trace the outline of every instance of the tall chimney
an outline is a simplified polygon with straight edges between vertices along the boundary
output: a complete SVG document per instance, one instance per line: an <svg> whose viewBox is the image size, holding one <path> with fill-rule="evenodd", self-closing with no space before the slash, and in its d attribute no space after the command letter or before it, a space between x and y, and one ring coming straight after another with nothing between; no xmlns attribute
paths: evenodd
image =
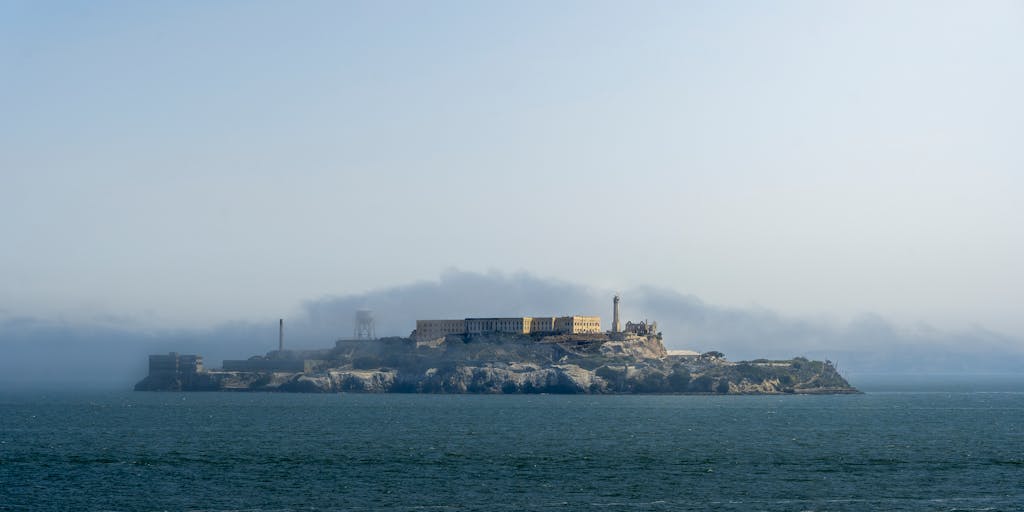
<svg viewBox="0 0 1024 512"><path fill-rule="evenodd" d="M279 319L279 351L283 353L283 319Z"/></svg>
<svg viewBox="0 0 1024 512"><path fill-rule="evenodd" d="M613 299L613 315L612 332L616 333L620 332L620 318L619 309L620 297L617 293Z"/></svg>

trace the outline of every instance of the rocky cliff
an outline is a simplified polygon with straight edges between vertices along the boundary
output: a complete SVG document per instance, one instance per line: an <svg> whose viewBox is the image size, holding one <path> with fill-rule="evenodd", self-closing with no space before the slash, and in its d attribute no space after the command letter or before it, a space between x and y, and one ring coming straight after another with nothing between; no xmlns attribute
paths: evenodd
<svg viewBox="0 0 1024 512"><path fill-rule="evenodd" d="M598 334L538 337L501 335L468 338L453 336L431 343L418 343L406 338L389 338L375 341L339 342L336 348L318 355L323 358L315 372L246 372L213 370L180 376L150 376L137 384L137 390L243 390L304 392L517 393L707 393L736 394L829 393L857 393L829 362L811 361L803 358L781 361L762 360L733 363L717 352L692 357L670 356L658 336L613 336Z"/></svg>

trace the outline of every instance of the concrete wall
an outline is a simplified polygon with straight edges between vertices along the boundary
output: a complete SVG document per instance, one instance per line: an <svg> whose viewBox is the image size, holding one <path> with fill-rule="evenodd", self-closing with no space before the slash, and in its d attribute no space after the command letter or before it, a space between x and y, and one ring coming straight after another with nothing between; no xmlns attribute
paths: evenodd
<svg viewBox="0 0 1024 512"><path fill-rule="evenodd" d="M149 375L158 376L166 376L173 377L182 374L193 374L203 371L202 357L194 354L179 354L175 352L167 354L149 355Z"/></svg>
<svg viewBox="0 0 1024 512"><path fill-rule="evenodd" d="M600 317L596 316L573 316L571 317L567 317L569 320L569 327L567 331L575 334L582 333L601 333Z"/></svg>
<svg viewBox="0 0 1024 512"><path fill-rule="evenodd" d="M556 317L531 317L531 324L530 333L554 333L556 328L555 325L556 321Z"/></svg>
<svg viewBox="0 0 1024 512"><path fill-rule="evenodd" d="M465 320L465 332L469 334L496 333L525 334L530 332L528 328L529 323L527 317L511 317L509 318L470 318Z"/></svg>
<svg viewBox="0 0 1024 512"><path fill-rule="evenodd" d="M438 339L450 334L462 334L466 332L466 320L417 320L416 325L416 337L418 341Z"/></svg>
<svg viewBox="0 0 1024 512"><path fill-rule="evenodd" d="M452 334L463 334L476 335L488 333L526 334L535 333L569 333L576 334L601 332L600 317L594 316L569 316L565 317L515 317L469 318L462 320L417 320L416 335L417 342L437 339Z"/></svg>

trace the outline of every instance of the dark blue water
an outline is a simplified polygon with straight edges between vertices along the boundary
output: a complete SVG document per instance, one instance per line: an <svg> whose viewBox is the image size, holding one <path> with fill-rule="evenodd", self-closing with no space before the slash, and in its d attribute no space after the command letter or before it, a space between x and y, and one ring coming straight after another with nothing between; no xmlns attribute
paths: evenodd
<svg viewBox="0 0 1024 512"><path fill-rule="evenodd" d="M882 392L853 396L520 396L195 394L126 393L0 395L0 510L748 510L793 511L906 510L1024 510L1024 392Z"/></svg>

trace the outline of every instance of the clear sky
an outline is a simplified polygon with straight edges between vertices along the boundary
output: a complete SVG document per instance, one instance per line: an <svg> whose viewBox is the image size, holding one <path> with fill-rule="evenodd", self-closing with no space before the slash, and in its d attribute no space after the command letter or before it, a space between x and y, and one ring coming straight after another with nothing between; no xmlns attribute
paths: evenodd
<svg viewBox="0 0 1024 512"><path fill-rule="evenodd" d="M759 305L788 314L839 317L875 311L902 322L954 326L975 324L1024 337L1024 2L1011 2L598 2L313 2L51 2L6 0L0 11L0 315L72 318L123 317L145 324L188 327L290 314L306 300L437 278L445 270L524 272L602 288L665 287L723 305Z"/></svg>

